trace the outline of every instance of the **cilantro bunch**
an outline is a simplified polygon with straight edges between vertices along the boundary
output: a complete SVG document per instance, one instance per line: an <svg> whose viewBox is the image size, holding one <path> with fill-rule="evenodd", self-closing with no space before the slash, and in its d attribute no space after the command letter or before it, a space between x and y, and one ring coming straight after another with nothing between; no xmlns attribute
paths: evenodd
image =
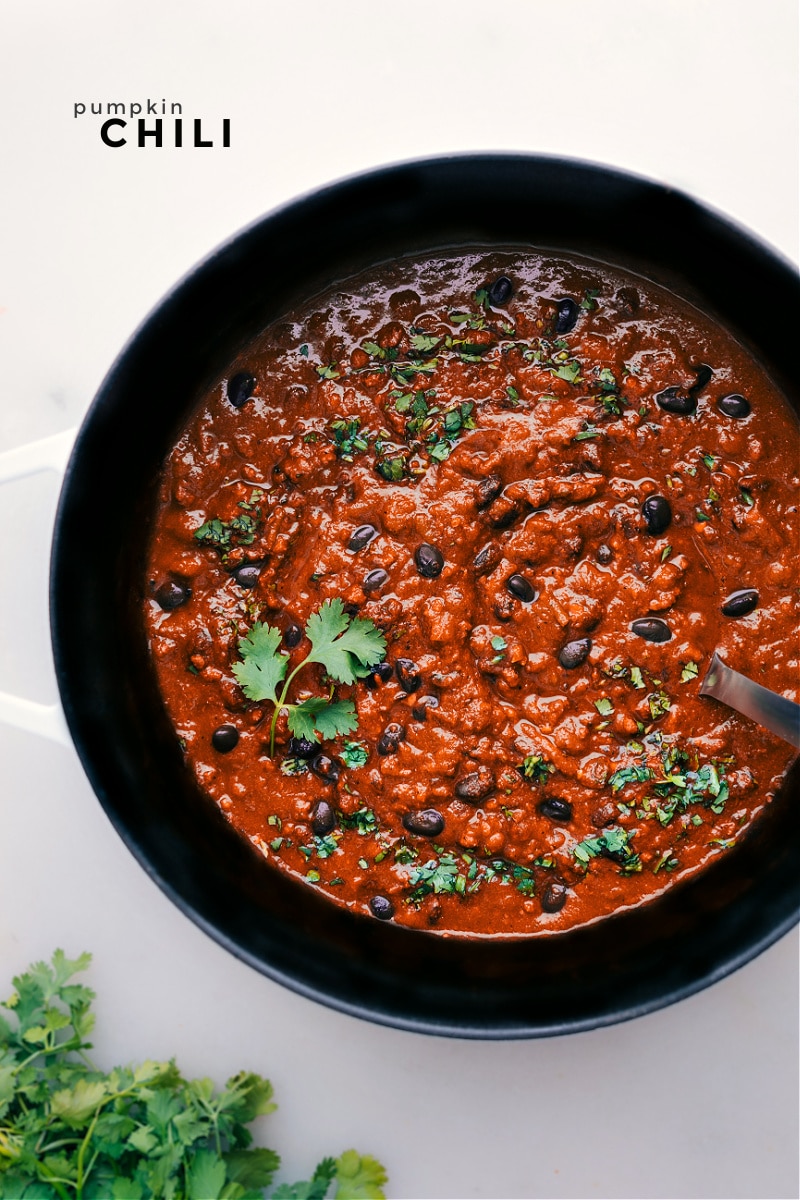
<svg viewBox="0 0 800 1200"><path fill-rule="evenodd" d="M333 686L328 697L311 697L297 704L287 704L289 688L300 670L313 662L322 665L330 679L345 684L352 684L369 674L370 669L383 659L386 647L384 635L371 621L352 617L345 613L342 599L326 600L308 619L305 630L312 649L285 679L290 655L279 652L282 636L280 630L265 623L257 622L247 637L240 639L238 646L242 661L233 665L233 671L247 698L256 701L269 701L275 706L270 729L270 752L274 754L275 728L280 710L287 709L289 730L298 738L315 740L353 732L357 726L356 710L351 701L333 701Z"/></svg>
<svg viewBox="0 0 800 1200"><path fill-rule="evenodd" d="M0 1198L18 1200L261 1200L279 1165L279 1155L267 1148L252 1148L247 1123L275 1108L270 1082L254 1073L239 1072L217 1094L210 1079L185 1080L172 1060L101 1072L85 1055L92 1045L85 1040L95 1021L90 1008L94 992L69 980L90 963L88 953L71 962L57 949L50 964L38 962L13 981L16 990L4 1005L12 1020L0 1019ZM335 1200L384 1200L385 1171L375 1159L349 1150L337 1159L323 1159L309 1181L277 1187L272 1200L325 1200L335 1181Z"/></svg>

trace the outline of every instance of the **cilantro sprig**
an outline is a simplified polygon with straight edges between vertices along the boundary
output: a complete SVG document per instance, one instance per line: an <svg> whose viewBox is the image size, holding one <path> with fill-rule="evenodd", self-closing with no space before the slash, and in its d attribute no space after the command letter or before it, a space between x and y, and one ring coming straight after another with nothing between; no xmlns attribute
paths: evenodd
<svg viewBox="0 0 800 1200"><path fill-rule="evenodd" d="M185 1080L174 1061L144 1063L103 1072L90 1061L93 990L70 981L91 962L87 953L72 961L57 949L50 963L38 962L13 980L15 991L3 1006L8 1019L0 1018L0 1197L37 1197L43 1200L102 1200L261 1200L281 1162L272 1149L253 1147L248 1125L257 1117L275 1110L270 1081L254 1073L240 1071L218 1092L210 1079ZM272 1194L274 1200L325 1200L335 1183L335 1200L384 1200L385 1169L373 1158L349 1149L337 1158L324 1158L308 1181L280 1185Z"/></svg>
<svg viewBox="0 0 800 1200"><path fill-rule="evenodd" d="M371 621L353 617L345 613L342 599L325 600L306 622L305 631L312 649L286 678L290 655L279 652L282 632L269 624L257 622L247 636L239 640L238 647L242 661L233 665L233 673L248 698L255 701L270 701L274 706L270 732L270 753L274 754L275 729L279 713L286 708L289 728L295 737L313 740L351 733L358 727L353 701L333 701L333 685L327 697L311 697L294 704L286 703L290 687L297 674L305 667L314 663L322 665L331 680L344 684L352 684L368 675L370 669L383 659L386 647L385 636Z"/></svg>

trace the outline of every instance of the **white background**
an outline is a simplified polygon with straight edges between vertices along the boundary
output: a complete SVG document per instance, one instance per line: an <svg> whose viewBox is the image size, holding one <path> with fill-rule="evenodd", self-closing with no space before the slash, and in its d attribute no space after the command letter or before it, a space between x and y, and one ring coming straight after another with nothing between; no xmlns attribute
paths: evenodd
<svg viewBox="0 0 800 1200"><path fill-rule="evenodd" d="M69 427L79 421L124 339L168 287L215 244L280 201L346 173L402 158L463 149L538 150L608 162L675 184L738 219L790 256L797 258L797 15L794 0L469 0L396 3L214 0L142 0L125 6L90 0L5 0L0 15L0 451ZM96 1057L102 1064L176 1055L185 1072L224 1079L242 1066L271 1076L281 1108L257 1132L285 1156L284 1177L301 1178L321 1156L353 1145L380 1156L390 1170L390 1197L430 1200L459 1197L797 1197L797 935L790 935L735 976L672 1009L611 1029L543 1042L484 1044L432 1039L371 1026L299 999L233 959L190 924L147 879L110 827L70 750L0 727L0 995L14 971L60 947L95 952L90 981L99 993ZM46 607L47 555L58 480L45 474L0 489L0 689L44 701L55 699ZM186 116L233 123L231 149L108 149L99 141L97 117L72 118L74 102L142 101L179 100Z"/></svg>

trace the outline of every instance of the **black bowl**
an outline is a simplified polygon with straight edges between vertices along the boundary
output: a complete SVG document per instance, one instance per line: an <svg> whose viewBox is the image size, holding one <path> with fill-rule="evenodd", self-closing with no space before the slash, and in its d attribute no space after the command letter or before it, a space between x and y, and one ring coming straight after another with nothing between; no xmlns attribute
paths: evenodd
<svg viewBox="0 0 800 1200"><path fill-rule="evenodd" d="M411 931L349 913L265 864L198 791L184 767L149 665L141 617L145 550L158 472L194 402L248 340L273 319L338 277L406 253L457 246L526 244L575 252L634 270L674 290L729 327L754 353L799 408L790 382L800 295L795 271L752 236L675 190L603 167L537 156L479 155L407 163L336 183L266 216L215 252L168 295L135 334L109 373L84 421L68 468L56 521L52 559L51 606L55 663L66 717L87 774L109 817L150 876L196 923L243 960L294 990L356 1016L420 1032L484 1038L541 1036L583 1030L636 1016L689 995L745 963L793 926L800 906L797 763L779 795L741 843L702 872L646 905L565 934L514 941L450 938Z"/></svg>

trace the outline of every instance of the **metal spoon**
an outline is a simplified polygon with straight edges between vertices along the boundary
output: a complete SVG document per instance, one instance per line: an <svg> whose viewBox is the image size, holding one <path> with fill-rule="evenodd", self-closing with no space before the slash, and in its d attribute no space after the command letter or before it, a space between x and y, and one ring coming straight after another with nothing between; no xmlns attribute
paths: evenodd
<svg viewBox="0 0 800 1200"><path fill-rule="evenodd" d="M700 694L711 696L765 727L800 750L800 705L766 688L740 673L728 667L715 652L700 688Z"/></svg>

